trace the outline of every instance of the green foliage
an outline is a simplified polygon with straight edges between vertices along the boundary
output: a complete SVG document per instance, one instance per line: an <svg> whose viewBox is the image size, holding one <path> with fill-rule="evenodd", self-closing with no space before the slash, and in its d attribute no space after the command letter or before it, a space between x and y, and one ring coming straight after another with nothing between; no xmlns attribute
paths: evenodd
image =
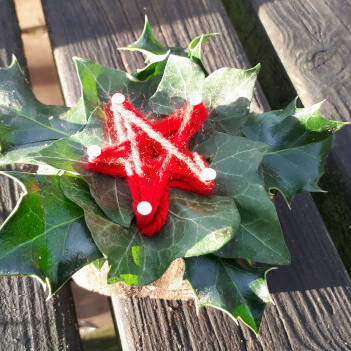
<svg viewBox="0 0 351 351"><path fill-rule="evenodd" d="M260 324L264 310L265 304L271 301L265 277L268 269L262 269L239 265L235 261L221 258L211 255L197 257L185 259L186 268L184 278L188 280L194 290L197 309L206 306L213 306L221 309L227 312L233 317L241 320L256 333L258 333Z"/></svg>
<svg viewBox="0 0 351 351"><path fill-rule="evenodd" d="M101 254L95 245L85 224L83 210L65 197L60 187L60 176L48 176L15 172L6 172L6 174L20 184L25 192L22 196L17 206L0 228L0 274L5 275L21 274L37 276L44 284L48 283L50 292L55 292L77 271L86 264L100 257Z"/></svg>
<svg viewBox="0 0 351 351"><path fill-rule="evenodd" d="M325 119L320 114L321 103L305 108L300 109L296 107L296 99L284 110L266 112L261 114L252 114L250 119L244 128L245 135L251 139L267 143L270 147L263 159L262 166L262 173L266 189L278 189L289 203L296 194L304 192L316 192L321 191L317 183L324 172L324 162L333 145L334 138L333 133L343 127L343 122Z"/></svg>
<svg viewBox="0 0 351 351"><path fill-rule="evenodd" d="M208 74L202 62L202 44L214 34L206 34L196 37L186 49L165 47L156 40L147 19L142 35L137 41L122 49L143 52L149 65L130 74L100 65L86 59L74 58L82 89L82 96L76 107L45 106L36 100L15 59L8 68L0 69L0 165L26 163L53 167L57 175L46 175L12 172L5 174L21 184L25 193L11 215L0 228L0 275L19 274L36 276L54 292L76 271L85 264L92 263L98 270L107 259L109 267L108 282L122 281L130 285L144 285L158 279L174 259L183 257L186 264L185 279L189 280L195 292L198 306L211 305L226 311L235 319L240 319L257 333L265 304L270 301L264 270L237 263L238 259L271 264L288 264L290 260L275 208L269 196L270 189L278 189L289 202L295 194L306 191L320 191L317 183L323 172L324 161L333 144L333 133L342 127L343 123L325 119L320 114L320 104L299 110L294 102L284 110L255 114L249 111L259 67L243 70L226 67ZM188 192L172 189L170 193L170 207L167 222L160 232L151 238L141 235L133 219L134 215L129 189L125 180L90 172L85 168L87 146L94 144L103 147L105 143L104 128L105 113L102 107L116 91L123 93L148 118L161 118L180 107L195 94L201 93L209 113L207 121L192 141L192 148L206 157L217 173L216 186L211 196L201 196Z"/></svg>

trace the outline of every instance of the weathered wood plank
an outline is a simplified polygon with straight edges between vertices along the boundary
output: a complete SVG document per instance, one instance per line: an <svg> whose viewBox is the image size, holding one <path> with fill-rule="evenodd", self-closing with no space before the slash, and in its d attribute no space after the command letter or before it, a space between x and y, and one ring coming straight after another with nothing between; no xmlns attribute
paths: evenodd
<svg viewBox="0 0 351 351"><path fill-rule="evenodd" d="M351 339L350 320L351 313L350 281L339 258L310 196L304 195L295 199L291 212L279 199L277 206L292 257L292 264L271 273L269 281L275 303L266 309L260 337L256 338L245 328L238 326L225 315L210 308L203 310L198 317L192 304L176 301L113 298L113 302L124 350L320 350L348 350ZM96 2L92 0L76 1L61 1L47 0L43 3L46 14L57 64L67 102L72 104L79 95L78 81L71 76L75 74L70 58L74 55L91 58L103 64L122 69L141 67L142 60L128 53L118 52L115 48L133 41L140 34L143 24L143 14L147 13L155 32L156 37L170 45L186 45L192 37L204 32L221 32L222 36L212 40L206 51L208 67L212 70L221 66L247 67L248 61L219 0L193 1L180 0L111 2ZM256 95L260 106L267 107L264 96L260 92Z"/></svg>
<svg viewBox="0 0 351 351"><path fill-rule="evenodd" d="M305 105L309 105L326 99L323 109L324 114L328 116L333 115L339 120L351 122L351 67L350 63L351 47L351 4L349 0L314 1L310 0L279 1L251 0L253 7L272 43L274 48L298 94ZM326 196L315 196L316 200L328 227L341 253L347 268L351 271L351 257L344 249L351 246L350 232L351 216L351 154L349 150L351 146L351 126L347 126L342 131L338 132L335 146L328 159L326 174L320 185L330 193ZM257 51L264 49L258 41L256 41ZM248 3L244 0L235 1L235 7L240 3ZM230 7L230 0L225 1ZM255 42L254 38L250 38L251 42ZM285 87L280 86L283 91Z"/></svg>
<svg viewBox="0 0 351 351"><path fill-rule="evenodd" d="M81 350L73 302L69 286L64 287L58 295L46 302L45 299L46 295L38 281L27 277L0 277L0 332L1 338L0 349L8 351L23 351L34 350L38 351ZM14 53L24 68L25 63L18 25L12 1L8 0L0 0L0 66L8 65L11 61L11 54ZM20 195L20 189L8 178L0 175L0 222L2 223L15 205Z"/></svg>

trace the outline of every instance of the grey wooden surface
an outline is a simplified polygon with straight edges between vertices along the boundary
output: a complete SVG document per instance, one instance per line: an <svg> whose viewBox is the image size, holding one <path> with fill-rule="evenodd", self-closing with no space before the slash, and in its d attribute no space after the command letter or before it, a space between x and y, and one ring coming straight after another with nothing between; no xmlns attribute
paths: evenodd
<svg viewBox="0 0 351 351"><path fill-rule="evenodd" d="M351 66L350 62L351 48L351 2L347 0L318 1L310 0L279 1L251 0L252 7L262 24L273 46L297 93L305 105L310 105L326 99L322 111L327 116L333 115L339 120L351 122ZM347 268L351 273L351 257L346 249L351 247L351 151L351 125L337 133L336 144L328 159L325 176L322 180L321 186L330 193L326 196L318 195L314 196L325 219L328 227ZM248 40L256 47L256 54L263 50L269 51L266 46L261 46L261 42L255 41L254 33ZM231 3L236 6L247 6L247 0L236 0ZM281 90L289 89L288 85L278 84ZM225 0L229 8L231 1Z"/></svg>
<svg viewBox="0 0 351 351"><path fill-rule="evenodd" d="M209 308L205 309L197 316L192 303L144 299L113 299L115 313L125 350L319 350L349 350L351 342L350 316L351 312L350 280L340 260L310 195L303 195L296 198L291 211L278 198L277 207L287 241L292 254L292 264L270 273L269 282L275 304L270 304L265 311L261 333L257 338L246 328L238 326L223 313ZM120 2L84 0L68 1L45 0L43 4L48 24L56 62L67 104L74 104L80 93L71 57L75 55L92 59L109 66L129 70L143 65L142 57L130 53L118 52L116 48L134 41L143 29L144 13L147 13L158 39L170 45L185 45L196 35L206 32L221 32L221 36L212 40L205 51L206 65L211 70L223 66L247 67L248 63L244 52L219 0L192 1L180 0L159 1L133 0ZM269 106L259 89L256 95L256 105L260 108Z"/></svg>
<svg viewBox="0 0 351 351"><path fill-rule="evenodd" d="M52 299L45 301L46 295L38 281L28 277L0 277L0 350L7 351L51 351L72 350L77 351L81 350L74 307L69 285L67 285ZM12 1L8 0L0 0L0 67L7 65L11 62L11 53L15 54L23 67L25 63L19 31ZM19 196L19 187L6 177L0 175L0 223L4 221L15 205Z"/></svg>

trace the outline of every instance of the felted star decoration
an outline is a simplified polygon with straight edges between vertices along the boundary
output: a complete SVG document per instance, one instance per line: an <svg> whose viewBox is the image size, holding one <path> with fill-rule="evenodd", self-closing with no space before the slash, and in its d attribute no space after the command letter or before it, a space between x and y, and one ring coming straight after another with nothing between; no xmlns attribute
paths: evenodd
<svg viewBox="0 0 351 351"><path fill-rule="evenodd" d="M216 174L215 170L210 168L204 159L199 153L188 151L188 144L192 136L197 132L208 116L208 112L200 96L195 96L180 109L160 121L152 122L143 117L126 98L122 93L115 93L110 100L104 107L107 118L105 124L106 146L101 149L98 145L90 145L87 150L89 158L86 168L92 171L101 173L116 177L122 177L127 179L131 194L138 227L144 235L151 236L159 231L166 222L169 206L169 186L205 195L212 191Z"/></svg>

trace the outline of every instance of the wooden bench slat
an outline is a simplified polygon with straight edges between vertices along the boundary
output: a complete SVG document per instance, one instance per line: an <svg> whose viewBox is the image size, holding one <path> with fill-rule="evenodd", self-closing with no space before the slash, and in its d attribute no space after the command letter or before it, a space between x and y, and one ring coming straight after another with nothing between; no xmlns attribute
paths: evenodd
<svg viewBox="0 0 351 351"><path fill-rule="evenodd" d="M31 350L42 351L71 350L77 351L81 350L80 341L74 307L69 285L67 285L52 299L45 301L46 296L40 283L32 278L26 277L0 277L0 349L8 351L26 351ZM13 4L11 0L0 0L0 66L3 67L11 63L11 56L13 52L21 64L25 69L25 62L20 34ZM0 222L2 223L15 205L19 197L20 189L8 178L0 175Z"/></svg>
<svg viewBox="0 0 351 351"><path fill-rule="evenodd" d="M131 299L113 298L113 304L123 344L126 350L225 350L230 349L251 350L330 350L330 344L337 350L347 350L351 340L350 325L344 321L350 319L350 281L340 260L310 195L301 195L295 200L291 212L279 199L277 206L292 257L292 264L271 273L269 280L275 304L268 306L265 313L261 333L256 339L246 327L238 326L223 313L209 308L200 313L200 319L196 315L194 307L185 302L144 299ZM141 67L144 61L134 54L116 51L116 47L125 45L135 40L142 30L145 11L149 17L156 37L170 45L185 45L195 36L205 32L221 32L221 36L212 40L205 51L206 63L211 70L223 66L248 67L248 63L244 52L219 0L193 1L180 0L174 1L159 0L149 1L96 2L92 0L76 1L64 1L46 0L43 4L46 15L57 65L67 103L73 104L80 94L79 87L71 60L72 56L86 57L106 65L122 69ZM268 107L259 88L256 100L259 107Z"/></svg>
<svg viewBox="0 0 351 351"><path fill-rule="evenodd" d="M279 1L251 0L251 4L273 45L275 50L298 94L305 105L310 105L326 99L322 111L327 116L333 115L339 120L351 122L351 67L350 63L351 49L351 8L349 0L313 1L309 0ZM351 126L347 126L337 133L336 143L328 159L326 170L326 175L322 180L321 186L330 193L326 196L318 196L318 203L323 215L330 217L326 221L331 231L340 251L345 251L345 246L350 247L351 201L351 138ZM342 256L348 269L351 270L351 261L349 253L345 252ZM230 1L226 0L227 5L231 6ZM261 44L257 42L258 52ZM243 4L246 0L238 0Z"/></svg>

